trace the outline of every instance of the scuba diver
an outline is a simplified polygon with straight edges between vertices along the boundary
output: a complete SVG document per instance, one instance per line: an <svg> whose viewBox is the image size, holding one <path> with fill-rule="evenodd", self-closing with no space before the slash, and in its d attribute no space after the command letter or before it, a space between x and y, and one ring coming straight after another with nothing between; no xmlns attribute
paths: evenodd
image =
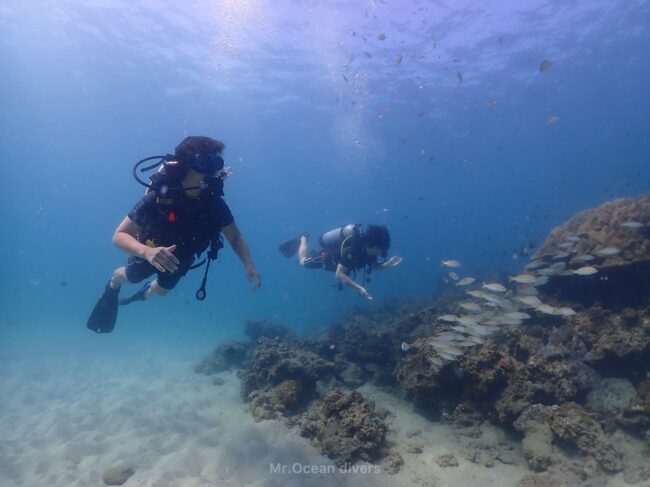
<svg viewBox="0 0 650 487"><path fill-rule="evenodd" d="M386 259L388 250L390 246L390 235L386 226L368 225L365 231L361 224L349 224L323 233L318 240L322 250L308 252L308 233L306 233L279 246L279 251L289 258L298 253L299 264L306 268L319 268L335 272L335 276L339 283L339 288L344 284L357 289L362 296L369 300L373 299L364 287L366 283L370 281L370 274L372 270L379 270L397 266L403 261L402 257L394 256ZM363 270L363 277L362 284L357 283L354 278L357 270ZM379 263L377 258L380 254L385 259Z"/></svg>
<svg viewBox="0 0 650 487"><path fill-rule="evenodd" d="M125 305L158 295L165 296L188 271L205 263L206 267L201 287L195 295L200 301L206 298L205 288L210 261L216 259L223 245L221 236L222 232L243 264L253 292L261 286L261 278L253 263L247 243L235 223L230 210L222 197L224 180L232 174L221 156L225 146L222 142L204 136L188 136L176 147L173 155L147 157L136 164L133 169L134 178L148 189L115 230L112 241L119 248L130 255L125 266L115 269L87 322L87 328L98 333L110 333L115 325L119 305ZM141 282L155 274L155 279L146 282L133 296L118 300L121 284ZM158 171L150 177L150 184L142 180L139 173L159 167ZM207 258L195 265L193 261L208 249ZM142 164L152 160L157 161L143 169Z"/></svg>

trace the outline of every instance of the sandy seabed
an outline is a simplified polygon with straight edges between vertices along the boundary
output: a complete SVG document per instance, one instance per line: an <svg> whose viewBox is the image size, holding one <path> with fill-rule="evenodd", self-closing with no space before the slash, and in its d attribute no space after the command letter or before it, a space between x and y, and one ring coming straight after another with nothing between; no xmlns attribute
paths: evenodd
<svg viewBox="0 0 650 487"><path fill-rule="evenodd" d="M35 487L103 486L102 473L114 465L130 465L135 472L123 486L175 486L190 487L235 486L318 486L322 485L389 486L513 486L528 472L522 458L514 464L497 463L490 469L465 460L458 451L457 437L448 426L432 423L413 412L411 405L372 387L363 387L363 394L391 412L388 441L405 459L400 472L392 476L369 464L357 463L354 471L342 471L297 432L274 420L255 423L239 395L239 381L235 373L220 374L222 385L213 384L214 378L192 372L195 360L150 352L117 354L104 352L97 354L38 354L28 358L3 358L0 362L0 485ZM450 453L458 459L458 467L442 468L434 461L439 455ZM409 452L414 432L421 452Z"/></svg>

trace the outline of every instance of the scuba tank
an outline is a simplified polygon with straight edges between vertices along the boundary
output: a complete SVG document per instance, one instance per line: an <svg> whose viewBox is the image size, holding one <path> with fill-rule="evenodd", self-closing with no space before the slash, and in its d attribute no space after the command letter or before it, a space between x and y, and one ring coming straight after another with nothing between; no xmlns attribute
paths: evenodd
<svg viewBox="0 0 650 487"><path fill-rule="evenodd" d="M344 240L352 235L361 236L362 232L362 226L359 224L346 224L348 225L341 226L323 233L319 238L319 242L322 248L329 249L339 249Z"/></svg>

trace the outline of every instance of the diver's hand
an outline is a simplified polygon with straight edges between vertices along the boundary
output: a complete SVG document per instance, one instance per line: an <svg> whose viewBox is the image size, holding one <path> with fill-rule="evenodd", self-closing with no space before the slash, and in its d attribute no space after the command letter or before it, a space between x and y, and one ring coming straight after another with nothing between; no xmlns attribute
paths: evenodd
<svg viewBox="0 0 650 487"><path fill-rule="evenodd" d="M403 258L398 256L393 256L383 263L383 266L387 268L390 267L395 267L399 265L403 260Z"/></svg>
<svg viewBox="0 0 650 487"><path fill-rule="evenodd" d="M364 287L360 287L359 290L359 294L360 292L361 296L368 300L373 300L373 298L367 291Z"/></svg>
<svg viewBox="0 0 650 487"><path fill-rule="evenodd" d="M257 291L261 286L261 276L257 271L254 266L246 266L246 272L247 278L250 284L251 284L251 288L253 292Z"/></svg>
<svg viewBox="0 0 650 487"><path fill-rule="evenodd" d="M160 247L150 248L149 246L145 252L144 258L154 267L161 272L175 272L178 268L179 261L172 253L176 248L176 244L169 247Z"/></svg>

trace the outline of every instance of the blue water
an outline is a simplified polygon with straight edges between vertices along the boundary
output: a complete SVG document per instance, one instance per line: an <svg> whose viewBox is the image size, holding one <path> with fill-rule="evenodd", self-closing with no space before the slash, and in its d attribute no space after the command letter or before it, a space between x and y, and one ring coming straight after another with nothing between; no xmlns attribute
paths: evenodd
<svg viewBox="0 0 650 487"><path fill-rule="evenodd" d="M650 182L650 2L645 0L392 2L228 1L6 1L0 6L0 107L0 132L3 178L0 251L0 354L11 354L21 342L40 343L43 349L65 342L70 349L103 347L115 341L210 346L224 338L241 336L246 319L270 319L303 332L319 330L355 307L372 308L391 298L430 296L439 291L444 273L440 259L461 258L466 273L485 275L517 269L512 251L532 240L536 243L575 212L614 198L646 193ZM114 336L93 336L84 323L112 270L126 259L110 242L114 229L143 192L130 176L133 163L142 157L170 152L185 135L208 135L226 142L225 158L236 174L226 182L226 198L248 242L263 283L260 293L250 293L240 262L228 246L211 272L207 300L201 304L192 297L201 280L201 270L189 274L170 296L122 309ZM336 290L332 274L306 270L277 253L277 244L306 230L313 235L348 222L388 224L394 241L390 252L405 257L402 266L376 275L368 289L376 300L367 303L351 290ZM545 59L553 63L544 73L538 68Z"/></svg>

